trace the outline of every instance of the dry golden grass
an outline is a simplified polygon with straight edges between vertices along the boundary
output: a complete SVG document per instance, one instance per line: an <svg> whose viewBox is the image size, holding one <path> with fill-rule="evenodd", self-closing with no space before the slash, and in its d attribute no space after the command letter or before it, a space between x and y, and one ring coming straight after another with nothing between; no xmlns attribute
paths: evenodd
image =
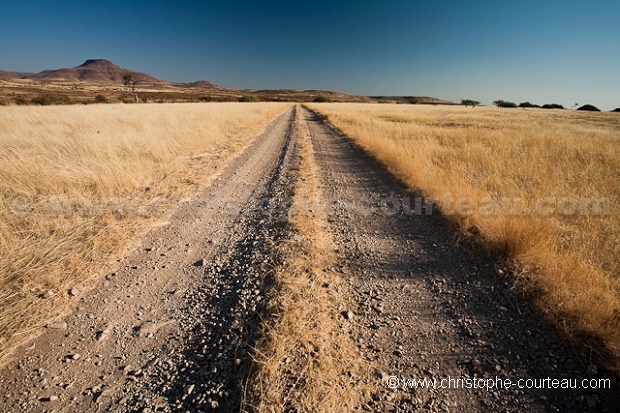
<svg viewBox="0 0 620 413"><path fill-rule="evenodd" d="M353 139L411 187L436 200L443 213L454 219L466 234L479 230L481 239L488 247L513 259L520 273L519 281L522 286L533 288L540 294L540 303L553 320L575 335L583 333L602 340L615 359L609 363L618 368L620 364L620 258L620 116L615 113L593 113L573 111L479 108L384 105L331 104L310 106L327 116L329 121ZM514 209L515 199L521 199L521 211ZM510 200L505 211L502 199ZM499 200L496 212L492 200Z"/></svg>
<svg viewBox="0 0 620 413"><path fill-rule="evenodd" d="M74 287L87 291L104 272L108 262L123 254L123 250L148 229L166 219L177 202L204 183L231 154L240 149L272 118L287 106L280 104L232 104L112 105L45 107L3 107L0 112L0 361L18 343L31 335L34 330L70 309L68 291Z"/></svg>
<svg viewBox="0 0 620 413"><path fill-rule="evenodd" d="M372 393L369 362L362 358L348 330L348 326L341 313L351 305L348 301L347 286L331 268L338 259L328 228L324 208L320 208L321 197L312 147L307 129L298 110L295 127L300 137L301 155L300 180L297 184L289 221L295 230L293 238L281 244L277 252L283 267L276 268L274 293L270 301L271 318L263 325L263 340L258 344L256 360L257 371L247 387L248 395L244 403L247 410L261 412L347 412L359 410Z"/></svg>

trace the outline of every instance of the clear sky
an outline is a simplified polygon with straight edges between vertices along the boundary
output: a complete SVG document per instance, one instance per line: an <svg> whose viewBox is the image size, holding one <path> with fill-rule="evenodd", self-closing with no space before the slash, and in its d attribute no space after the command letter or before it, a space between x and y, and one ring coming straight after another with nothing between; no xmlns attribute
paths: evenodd
<svg viewBox="0 0 620 413"><path fill-rule="evenodd" d="M263 89L270 88L327 89L365 95L425 95L456 101L467 97L488 104L497 99L519 102L574 104L591 103L604 110L620 107L620 0L508 0L479 1L435 0L329 0L248 1L244 0L180 0L176 1L114 0L99 1L83 0L0 0L0 70L33 72L76 66L89 58L106 58L123 67L144 72L165 80L184 82L206 80L227 87Z"/></svg>

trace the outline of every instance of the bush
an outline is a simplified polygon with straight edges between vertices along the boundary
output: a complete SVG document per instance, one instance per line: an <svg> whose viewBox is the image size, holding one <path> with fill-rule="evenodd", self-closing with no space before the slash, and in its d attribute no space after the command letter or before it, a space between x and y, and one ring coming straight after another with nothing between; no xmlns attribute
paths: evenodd
<svg viewBox="0 0 620 413"><path fill-rule="evenodd" d="M480 102L475 100L469 99L461 99L461 105L474 107L480 104Z"/></svg>
<svg viewBox="0 0 620 413"><path fill-rule="evenodd" d="M243 95L239 100L239 102L257 102L260 100L256 97L251 95Z"/></svg>
<svg viewBox="0 0 620 413"><path fill-rule="evenodd" d="M540 106L535 104L533 104L528 101L527 102L523 102L519 104L519 107L524 108L540 108Z"/></svg>
<svg viewBox="0 0 620 413"><path fill-rule="evenodd" d="M514 102L499 100L497 100L492 103L495 105L502 108L516 108L517 106Z"/></svg>
<svg viewBox="0 0 620 413"><path fill-rule="evenodd" d="M15 98L15 103L18 105L27 105L28 103L28 102L23 96L19 96Z"/></svg>
<svg viewBox="0 0 620 413"><path fill-rule="evenodd" d="M95 102L98 103L107 103L107 98L105 96L101 95L96 95L95 98Z"/></svg>
<svg viewBox="0 0 620 413"><path fill-rule="evenodd" d="M328 103L333 101L329 98L324 96L317 96L314 100L314 102L321 103Z"/></svg>
<svg viewBox="0 0 620 413"><path fill-rule="evenodd" d="M620 108L617 108L611 111L612 112L620 112Z"/></svg>
<svg viewBox="0 0 620 413"><path fill-rule="evenodd" d="M31 99L31 103L38 105L55 105L70 104L71 102L68 96L60 95L48 94L44 94Z"/></svg>
<svg viewBox="0 0 620 413"><path fill-rule="evenodd" d="M588 104L587 104L578 108L577 110L586 111L593 111L600 112L600 109L592 105Z"/></svg>
<svg viewBox="0 0 620 413"><path fill-rule="evenodd" d="M211 96L201 96L200 98L199 96L199 101L205 102L209 102L213 101L213 97Z"/></svg>
<svg viewBox="0 0 620 413"><path fill-rule="evenodd" d="M564 107L562 105L553 103L555 104L545 104L541 107L543 108L548 109L564 109Z"/></svg>
<svg viewBox="0 0 620 413"><path fill-rule="evenodd" d="M31 103L38 105L52 105L53 103L53 98L49 95L41 95L31 99Z"/></svg>

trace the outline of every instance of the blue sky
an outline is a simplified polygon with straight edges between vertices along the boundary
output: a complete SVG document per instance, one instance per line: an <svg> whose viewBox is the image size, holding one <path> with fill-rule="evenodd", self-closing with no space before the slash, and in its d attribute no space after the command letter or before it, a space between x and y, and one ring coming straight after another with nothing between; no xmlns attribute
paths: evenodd
<svg viewBox="0 0 620 413"><path fill-rule="evenodd" d="M144 72L169 81L208 80L225 87L256 88L328 89L364 95L425 95L457 101L462 98L472 98L488 104L497 99L571 105L591 103L607 111L620 106L620 6L618 0L458 1L454 0L312 1L181 0L177 1L66 1L0 0L0 70L32 72L76 66L89 58L106 58L123 67Z"/></svg>

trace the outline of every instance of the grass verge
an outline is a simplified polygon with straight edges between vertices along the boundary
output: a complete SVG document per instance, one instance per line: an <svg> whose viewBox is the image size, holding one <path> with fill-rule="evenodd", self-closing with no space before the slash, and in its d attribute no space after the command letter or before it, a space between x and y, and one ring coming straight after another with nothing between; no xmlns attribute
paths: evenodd
<svg viewBox="0 0 620 413"><path fill-rule="evenodd" d="M262 341L257 344L255 361L257 368L255 374L248 383L244 410L259 412L346 412L359 410L371 395L370 365L361 356L350 334L350 322L342 314L352 303L348 302L347 286L333 269L338 259L328 228L327 219L320 212L321 195L311 141L300 112L298 110L293 132L299 135L301 161L300 178L296 187L289 223L293 230L292 238L277 247L278 261L283 264L275 270L275 284L270 299L269 318L263 325Z"/></svg>
<svg viewBox="0 0 620 413"><path fill-rule="evenodd" d="M539 110L502 110L495 108L438 107L410 105L331 104L327 106L308 105L327 117L329 121L387 167L392 173L414 189L433 199L443 214L458 224L464 237L475 239L496 254L503 254L515 264L518 286L533 294L549 318L573 337L591 347L595 358L620 372L620 242L620 189L617 184L620 171L620 119L616 114Z"/></svg>

